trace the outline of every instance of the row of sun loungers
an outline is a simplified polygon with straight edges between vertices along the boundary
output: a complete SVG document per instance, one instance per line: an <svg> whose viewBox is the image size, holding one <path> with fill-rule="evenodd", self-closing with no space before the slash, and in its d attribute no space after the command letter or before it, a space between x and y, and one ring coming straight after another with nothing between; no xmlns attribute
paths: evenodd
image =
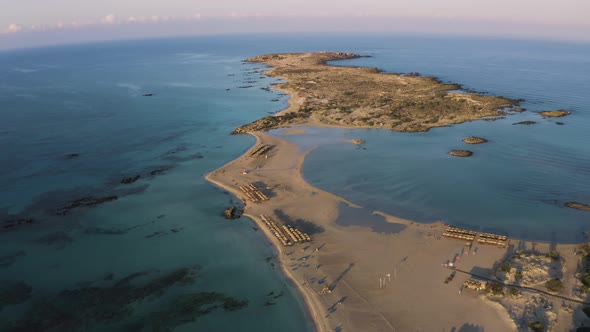
<svg viewBox="0 0 590 332"><path fill-rule="evenodd" d="M292 227L283 225L283 228L286 234L291 238L292 242L296 243L300 243L304 242L311 241L311 238L306 234Z"/></svg>
<svg viewBox="0 0 590 332"><path fill-rule="evenodd" d="M508 242L508 238L506 236L489 233L479 233L465 229L449 226L442 235L446 237L458 239L468 241L473 241L477 235L478 237L477 242L480 244L487 244L496 245L502 247L506 247Z"/></svg>
<svg viewBox="0 0 590 332"><path fill-rule="evenodd" d="M478 241L479 244L487 244L496 245L500 247L506 247L507 245L507 241L505 240L492 240L483 238L479 238Z"/></svg>
<svg viewBox="0 0 590 332"><path fill-rule="evenodd" d="M496 245L502 247L506 247L507 245L508 239L506 236L489 233L479 233L478 243L483 244L487 244Z"/></svg>
<svg viewBox="0 0 590 332"><path fill-rule="evenodd" d="M257 149L250 153L250 157L256 157L264 154L274 147L271 145L265 144L263 145L262 145Z"/></svg>
<svg viewBox="0 0 590 332"><path fill-rule="evenodd" d="M262 214L261 213L261 218L265 224L266 224L269 229L277 238L284 246L291 246L293 243L286 235L276 224L271 218Z"/></svg>
<svg viewBox="0 0 590 332"><path fill-rule="evenodd" d="M472 231L464 229L449 226L446 230L442 235L446 237L452 238L469 241L473 241L475 238L476 234L477 233Z"/></svg>
<svg viewBox="0 0 590 332"><path fill-rule="evenodd" d="M290 246L297 243L301 243L311 241L311 239L309 235L300 231L294 227L283 225L280 227L269 217L265 215L261 214L261 218L270 230L284 246Z"/></svg>
<svg viewBox="0 0 590 332"><path fill-rule="evenodd" d="M269 198L257 188L253 185L252 184L248 184L246 185L239 185L240 190L254 203L259 203L259 202L268 200Z"/></svg>
<svg viewBox="0 0 590 332"><path fill-rule="evenodd" d="M449 232L454 232L469 235L474 235L474 237L477 233L474 231L469 230L455 227L449 226L447 228L448 233Z"/></svg>
<svg viewBox="0 0 590 332"><path fill-rule="evenodd" d="M507 240L507 237L502 235L493 234L489 233L481 233L479 234L480 238L484 238L500 240Z"/></svg>

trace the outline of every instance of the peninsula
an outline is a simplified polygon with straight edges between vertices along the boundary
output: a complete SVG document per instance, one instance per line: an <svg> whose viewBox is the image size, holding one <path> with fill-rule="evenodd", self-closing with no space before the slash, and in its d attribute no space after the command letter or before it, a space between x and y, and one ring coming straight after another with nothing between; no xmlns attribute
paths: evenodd
<svg viewBox="0 0 590 332"><path fill-rule="evenodd" d="M589 322L583 311L590 284L590 248L566 244L549 245L510 239L505 236L452 227L439 221L423 224L395 217L379 211L371 211L307 183L300 172L306 157L313 149L304 151L288 140L276 137L263 131L274 128L295 125L385 128L398 131L423 131L431 128L501 115L517 103L506 98L451 92L460 86L413 75L382 74L377 69L328 66L327 61L359 57L350 53L301 53L258 56L247 61L263 62L272 66L267 74L289 80L275 87L291 94L290 107L275 116L267 117L236 129L233 133L247 133L256 137L256 145L243 155L207 175L206 179L241 199L244 204L243 215L249 217L276 248L281 269L303 295L317 331L461 331L465 330L506 331L564 331ZM290 135L306 135L305 129L288 129Z"/></svg>

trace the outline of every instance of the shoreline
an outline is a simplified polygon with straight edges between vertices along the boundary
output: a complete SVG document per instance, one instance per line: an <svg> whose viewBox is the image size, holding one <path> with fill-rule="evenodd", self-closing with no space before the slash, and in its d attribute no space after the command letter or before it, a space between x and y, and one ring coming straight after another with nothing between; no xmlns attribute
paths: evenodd
<svg viewBox="0 0 590 332"><path fill-rule="evenodd" d="M298 283L293 275L286 267L286 262L281 258L285 255L284 248L270 232L259 217L245 212L241 215L250 219L263 233L269 244L273 246L277 253L278 263L284 276L291 285L300 295L316 332L325 331L329 330L327 322L320 313L319 305L304 288L300 283ZM205 177L207 181L220 188L227 191L242 202L245 208L248 204L241 196L241 192L235 188L213 178L213 174L217 171L231 167L232 164L241 159L247 157L248 153L252 151L254 147L260 145L261 139L257 134L248 133L256 138L256 143L243 154L239 157L231 161L217 169L207 174ZM311 150L302 156L301 165L304 158Z"/></svg>

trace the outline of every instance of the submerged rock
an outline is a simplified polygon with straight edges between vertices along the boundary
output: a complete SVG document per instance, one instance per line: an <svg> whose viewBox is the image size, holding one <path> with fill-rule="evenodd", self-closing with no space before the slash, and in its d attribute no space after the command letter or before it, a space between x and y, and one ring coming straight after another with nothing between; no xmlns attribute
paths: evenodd
<svg viewBox="0 0 590 332"><path fill-rule="evenodd" d="M468 150L452 150L447 153L453 156L460 157L469 157L473 155L473 152Z"/></svg>
<svg viewBox="0 0 590 332"><path fill-rule="evenodd" d="M17 305L26 302L30 298L32 291L32 287L28 285L23 282L19 282L13 283L0 284L0 312L4 306Z"/></svg>
<svg viewBox="0 0 590 332"><path fill-rule="evenodd" d="M590 213L590 205L588 205L576 202L568 202L564 204L566 207L580 210L585 211L589 211Z"/></svg>
<svg viewBox="0 0 590 332"><path fill-rule="evenodd" d="M561 126L565 124L562 122L556 122L555 121L556 125L560 125Z"/></svg>
<svg viewBox="0 0 590 332"><path fill-rule="evenodd" d="M468 144L479 144L488 142L488 140L484 138L472 136L465 138L463 141Z"/></svg>
<svg viewBox="0 0 590 332"><path fill-rule="evenodd" d="M56 233L51 233L36 239L35 243L56 247L57 249L61 249L74 241L74 239L65 232L54 232Z"/></svg>
<svg viewBox="0 0 590 332"><path fill-rule="evenodd" d="M21 251L14 252L10 254L2 256L0 256L0 267L6 267L10 266L15 263L18 258L24 256L26 256L26 252L25 252L21 250Z"/></svg>
<svg viewBox="0 0 590 332"><path fill-rule="evenodd" d="M543 111L538 114L544 117L563 117L568 115L572 113L571 112L563 110L554 110L550 111Z"/></svg>
<svg viewBox="0 0 590 332"><path fill-rule="evenodd" d="M75 200L71 202L67 205L55 211L55 215L65 216L73 209L81 207L89 207L116 200L119 198L115 194L110 196L98 197L85 197Z"/></svg>
<svg viewBox="0 0 590 332"><path fill-rule="evenodd" d="M534 121L528 120L526 121L522 121L514 123L512 124L515 125L532 125L537 123Z"/></svg>
<svg viewBox="0 0 590 332"><path fill-rule="evenodd" d="M3 220L1 223L2 230L13 230L21 227L22 226L30 225L34 223L35 221L34 219L30 218L17 218L13 219Z"/></svg>
<svg viewBox="0 0 590 332"><path fill-rule="evenodd" d="M120 183L125 184L131 184L137 181L140 177L140 175L136 175L131 177L126 177L121 180Z"/></svg>
<svg viewBox="0 0 590 332"><path fill-rule="evenodd" d="M516 107L518 108L514 108L513 111L521 113L525 111L526 111L526 109L521 107Z"/></svg>
<svg viewBox="0 0 590 332"><path fill-rule="evenodd" d="M66 159L71 159L78 158L80 155L77 153L69 153L71 154L67 154L63 156Z"/></svg>

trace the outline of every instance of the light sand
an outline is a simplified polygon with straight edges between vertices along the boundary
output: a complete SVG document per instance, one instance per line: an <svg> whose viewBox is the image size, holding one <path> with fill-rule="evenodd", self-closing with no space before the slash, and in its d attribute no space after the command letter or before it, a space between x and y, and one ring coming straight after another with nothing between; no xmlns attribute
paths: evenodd
<svg viewBox="0 0 590 332"><path fill-rule="evenodd" d="M310 310L318 331L333 331L340 327L345 331L451 331L474 325L484 331L516 331L516 325L502 306L494 302L483 300L481 295L469 290L459 293L461 283L470 277L459 272L449 285L442 282L453 272L442 265L464 249L465 241L440 238L445 226L441 223L421 224L377 212L391 222L408 226L398 234L385 234L373 232L370 228L359 226L341 226L337 224L341 203L356 208L361 208L337 196L309 185L302 177L301 170L306 153L289 141L256 132L257 144L276 145L266 157L248 158L248 153L207 175L208 180L229 191L246 202L245 215L253 219L277 248L281 267L301 292ZM280 210L291 220L304 219L324 228L324 232L311 235L313 242L284 248L259 220L262 213L280 221L274 210ZM458 265L459 269L481 273L489 273L494 264L503 258L507 250L491 246L474 245L478 248L476 255L463 256ZM264 183L264 190L271 200L257 204L250 203L239 190L237 184ZM560 312L559 327L571 326L571 314ZM324 278L333 288L332 294L319 294L323 286L317 281ZM571 286L573 272L568 270L569 278L565 280L566 288ZM242 168L249 169L248 174L242 175ZM380 288L380 277L384 282L384 287ZM565 250L572 251L572 246L566 246ZM568 261L577 259L572 255Z"/></svg>

